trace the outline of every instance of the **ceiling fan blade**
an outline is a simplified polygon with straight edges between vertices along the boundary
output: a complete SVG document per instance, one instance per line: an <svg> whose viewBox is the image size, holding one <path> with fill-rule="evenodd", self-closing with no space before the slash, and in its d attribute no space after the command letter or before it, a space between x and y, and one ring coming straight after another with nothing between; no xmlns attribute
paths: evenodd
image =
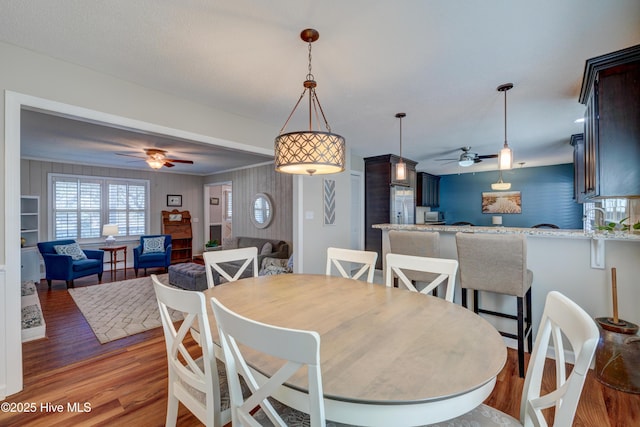
<svg viewBox="0 0 640 427"><path fill-rule="evenodd" d="M127 154L123 153L114 153L117 155L123 156L132 157L145 160L145 157L141 157L136 155Z"/></svg>
<svg viewBox="0 0 640 427"><path fill-rule="evenodd" d="M167 161L165 161L164 166L167 167L174 167L175 165Z"/></svg>
<svg viewBox="0 0 640 427"><path fill-rule="evenodd" d="M194 162L190 160L174 159L165 159L165 161L170 162L176 163L193 164Z"/></svg>
<svg viewBox="0 0 640 427"><path fill-rule="evenodd" d="M481 155L477 156L477 158L482 159L497 158L498 156L498 154L492 154L488 155Z"/></svg>

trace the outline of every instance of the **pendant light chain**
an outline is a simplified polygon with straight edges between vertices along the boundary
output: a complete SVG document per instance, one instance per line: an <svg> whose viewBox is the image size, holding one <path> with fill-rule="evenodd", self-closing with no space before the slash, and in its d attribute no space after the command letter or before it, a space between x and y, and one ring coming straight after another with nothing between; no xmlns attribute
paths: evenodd
<svg viewBox="0 0 640 427"><path fill-rule="evenodd" d="M308 71L307 80L314 80L314 77L312 73L312 44L309 40L308 45Z"/></svg>

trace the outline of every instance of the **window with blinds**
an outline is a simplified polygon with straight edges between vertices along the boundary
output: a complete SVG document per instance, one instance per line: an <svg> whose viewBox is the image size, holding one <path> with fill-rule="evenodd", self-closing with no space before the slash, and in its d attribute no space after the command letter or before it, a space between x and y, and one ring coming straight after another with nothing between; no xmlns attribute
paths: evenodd
<svg viewBox="0 0 640 427"><path fill-rule="evenodd" d="M225 209L224 214L224 218L227 222L232 220L232 191L230 190L225 190L223 194L224 196Z"/></svg>
<svg viewBox="0 0 640 427"><path fill-rule="evenodd" d="M117 224L119 230L118 237L138 236L146 233L149 214L148 205L149 181L145 180L129 180L121 179L70 175L50 174L50 186L52 198L52 213L50 219L49 229L54 239L96 239L101 238L102 224Z"/></svg>

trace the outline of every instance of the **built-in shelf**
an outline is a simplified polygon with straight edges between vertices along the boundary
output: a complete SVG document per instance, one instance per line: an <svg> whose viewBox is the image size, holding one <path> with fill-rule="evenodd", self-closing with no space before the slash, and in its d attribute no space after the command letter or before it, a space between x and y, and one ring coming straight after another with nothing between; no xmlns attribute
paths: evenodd
<svg viewBox="0 0 640 427"><path fill-rule="evenodd" d="M23 195L21 198L21 208L20 212L21 218L21 281L32 281L37 283L41 278L41 259L36 246L39 240L39 196L29 196Z"/></svg>

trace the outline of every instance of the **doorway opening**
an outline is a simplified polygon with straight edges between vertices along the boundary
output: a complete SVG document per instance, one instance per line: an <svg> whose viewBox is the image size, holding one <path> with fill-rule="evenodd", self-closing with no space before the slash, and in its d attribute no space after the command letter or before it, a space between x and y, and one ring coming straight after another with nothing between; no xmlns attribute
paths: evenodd
<svg viewBox="0 0 640 427"><path fill-rule="evenodd" d="M223 183L207 184L204 186L205 198L205 209L204 216L206 225L204 228L204 242L217 245L223 245L231 239L233 228L232 220L233 216L233 199L232 182L225 182Z"/></svg>

